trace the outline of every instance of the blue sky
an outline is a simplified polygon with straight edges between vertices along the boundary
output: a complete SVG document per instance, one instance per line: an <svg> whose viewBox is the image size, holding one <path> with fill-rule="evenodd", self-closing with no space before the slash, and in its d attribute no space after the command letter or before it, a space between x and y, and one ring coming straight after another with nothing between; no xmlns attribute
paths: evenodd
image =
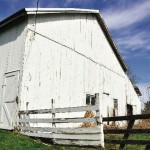
<svg viewBox="0 0 150 150"><path fill-rule="evenodd" d="M125 61L132 69L134 74L140 78L138 85L143 89L150 81L150 0L39 0L39 7L65 8L78 8L99 9L108 27L115 42ZM0 20L1 20L24 7L36 7L37 0L0 0Z"/></svg>

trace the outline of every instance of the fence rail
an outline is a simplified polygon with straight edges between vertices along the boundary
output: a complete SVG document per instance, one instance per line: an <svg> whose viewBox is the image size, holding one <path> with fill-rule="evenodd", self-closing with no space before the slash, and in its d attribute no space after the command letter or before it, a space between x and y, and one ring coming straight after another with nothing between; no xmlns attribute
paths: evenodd
<svg viewBox="0 0 150 150"><path fill-rule="evenodd" d="M126 133L133 134L138 134L141 133L139 134L146 133L150 133L150 129L127 129L129 130L123 129L105 129L104 132L106 134L122 134Z"/></svg>
<svg viewBox="0 0 150 150"><path fill-rule="evenodd" d="M124 149L125 145L128 144L133 144L150 145L150 140L128 140L129 135L132 134L150 133L150 129L132 129L135 122L135 120L142 119L150 119L150 114L135 115L129 116L104 117L102 122L102 120L99 109L99 105L97 102L96 105L90 106L73 107L61 108L56 108L55 109L53 105L51 109L29 110L20 111L19 113L20 119L19 118L20 128L20 132L25 135L33 137L37 137L48 138L52 140L54 144L69 145L91 146L99 146L103 147L104 141L107 143L120 144L120 149ZM128 121L128 124L127 129L105 129L103 130L103 122L114 121L124 121L124 120ZM64 113L65 115L66 111L68 113L72 113L84 112L83 114L87 112L89 113L94 112L95 114L93 117L89 116L85 117L84 114L82 117L66 118L68 117L61 118L55 117L57 113ZM123 139L119 140L111 139L104 139L103 131L105 134L124 134ZM71 123L76 124L88 125L88 129L86 126L70 127L65 127L63 128L59 126L56 126L56 124L65 124ZM52 118L30 118L30 116L34 115L35 116L40 114L52 114ZM41 122L43 124L48 124L51 126L49 127L44 127L40 126ZM35 122L38 127L34 126ZM94 123L94 126L92 126L92 123ZM98 103L98 97L97 99L96 103L97 101ZM53 100L52 103L53 104Z"/></svg>
<svg viewBox="0 0 150 150"><path fill-rule="evenodd" d="M19 122L22 123L74 123L89 122L98 122L98 121L97 117L93 118L60 118L48 119L50 118L44 119L39 118L35 119L29 119L31 118L27 119L19 119Z"/></svg>
<svg viewBox="0 0 150 150"><path fill-rule="evenodd" d="M105 139L105 143L114 144L120 144L119 150L120 149L124 149L126 143L127 144L132 144L147 145L146 147L149 147L150 143L150 140L128 140L129 135L132 134L150 133L150 129L132 129L135 122L135 120L144 119L150 119L150 114L144 114L140 115L124 116L108 117L103 118L103 122L112 121L120 121L127 120L128 122L128 124L127 129L105 129L104 132L106 134L124 134L123 139L119 140L109 139Z"/></svg>
<svg viewBox="0 0 150 150"><path fill-rule="evenodd" d="M50 138L53 142L55 144L71 145L90 146L101 146L103 147L104 138L103 137L103 130L102 121L99 110L99 104L97 103L96 105L90 106L75 107L59 108L55 108L52 105L52 109L30 110L26 110L22 111L19 112L20 120L19 118L20 128L20 133L21 133L28 136L35 137ZM68 117L61 118L55 117L56 115L54 114L59 113L67 113L65 112L69 113L76 112L76 113L80 112L84 112L82 117L66 118ZM33 113L34 117L39 114L52 114L52 118L38 118L39 116L36 118L31 118L29 117L33 117ZM75 124L78 123L76 127L72 126L73 127L69 127L65 126L64 128L55 125L59 124L60 125L63 123L71 123ZM85 112L91 113L91 112L95 114L94 116L84 116ZM48 127L43 127L42 128L41 123L47 124L50 126ZM87 129L86 125L92 125L88 128ZM34 127L35 122L38 127ZM92 124L93 122L94 126Z"/></svg>
<svg viewBox="0 0 150 150"><path fill-rule="evenodd" d="M131 120L135 119L133 120L144 119L150 119L150 114L141 114L143 115L139 115L125 116L121 116L109 117L105 117L103 118L103 122L110 121L120 121L127 120Z"/></svg>
<svg viewBox="0 0 150 150"><path fill-rule="evenodd" d="M19 115L24 114L39 114L54 113L62 113L71 112L75 112L90 111L94 111L98 110L99 106L98 108L98 105L94 105L92 106L88 106L74 107L59 108L50 109L46 109L32 110L19 111Z"/></svg>
<svg viewBox="0 0 150 150"><path fill-rule="evenodd" d="M96 134L101 133L100 130L100 128L98 127L82 128L57 128L41 127L20 127L21 130L24 131L39 132L37 131L42 132L49 132L56 133L60 133L65 134L63 133L74 134Z"/></svg>

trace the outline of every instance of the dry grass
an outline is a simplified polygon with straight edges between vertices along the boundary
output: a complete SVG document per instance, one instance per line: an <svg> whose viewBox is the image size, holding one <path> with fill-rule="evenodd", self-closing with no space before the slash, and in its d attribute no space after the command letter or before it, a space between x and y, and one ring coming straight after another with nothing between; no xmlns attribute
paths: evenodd
<svg viewBox="0 0 150 150"><path fill-rule="evenodd" d="M97 125L97 123L95 122L85 122L80 126L83 128L96 127ZM95 113L92 111L86 111L84 117L85 118L91 118L95 117Z"/></svg>
<svg viewBox="0 0 150 150"><path fill-rule="evenodd" d="M139 121L135 126L134 124L134 128L141 129L149 129L150 127L150 119L146 119Z"/></svg>

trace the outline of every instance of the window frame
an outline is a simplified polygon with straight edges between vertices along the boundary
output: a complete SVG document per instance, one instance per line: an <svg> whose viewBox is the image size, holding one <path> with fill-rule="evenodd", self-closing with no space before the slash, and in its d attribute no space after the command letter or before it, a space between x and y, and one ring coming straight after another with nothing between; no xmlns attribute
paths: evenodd
<svg viewBox="0 0 150 150"><path fill-rule="evenodd" d="M86 94L86 105L91 105L92 106L96 104L96 95L94 94L95 95L91 94Z"/></svg>

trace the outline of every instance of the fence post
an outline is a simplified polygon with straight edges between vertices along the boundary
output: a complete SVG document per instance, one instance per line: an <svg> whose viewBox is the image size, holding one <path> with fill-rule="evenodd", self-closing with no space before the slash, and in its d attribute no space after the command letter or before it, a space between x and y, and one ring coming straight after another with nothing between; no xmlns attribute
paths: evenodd
<svg viewBox="0 0 150 150"><path fill-rule="evenodd" d="M51 99L51 103L52 111L55 107L55 100L53 99ZM52 112L52 119L56 118L55 117L55 113ZM55 128L56 127L55 123L52 123L52 127Z"/></svg>
<svg viewBox="0 0 150 150"><path fill-rule="evenodd" d="M19 118L28 119L29 117L29 116L27 112L28 110L28 106L29 102L26 102L26 110L24 114L19 116L21 117ZM21 123L20 125L24 127L27 127L25 126L29 127L30 126L29 123Z"/></svg>
<svg viewBox="0 0 150 150"><path fill-rule="evenodd" d="M127 130L132 129L133 125L134 125L135 119L131 119L130 121L129 119ZM123 139L126 140L127 140L129 136L129 132L128 132L124 134ZM125 145L126 144L120 144L120 145L119 149L122 150L124 149Z"/></svg>
<svg viewBox="0 0 150 150"><path fill-rule="evenodd" d="M29 102L26 102L26 110L25 119L28 119L29 117L29 115L27 111L28 111L28 108ZM26 123L26 126L29 127L31 125L28 123Z"/></svg>
<svg viewBox="0 0 150 150"><path fill-rule="evenodd" d="M102 118L101 114L100 105L99 93L97 93L95 94L96 102L97 107L98 105L98 110L96 110L96 115L100 117L97 118L97 125L100 129L100 142L102 147L104 147L104 136L103 125Z"/></svg>

